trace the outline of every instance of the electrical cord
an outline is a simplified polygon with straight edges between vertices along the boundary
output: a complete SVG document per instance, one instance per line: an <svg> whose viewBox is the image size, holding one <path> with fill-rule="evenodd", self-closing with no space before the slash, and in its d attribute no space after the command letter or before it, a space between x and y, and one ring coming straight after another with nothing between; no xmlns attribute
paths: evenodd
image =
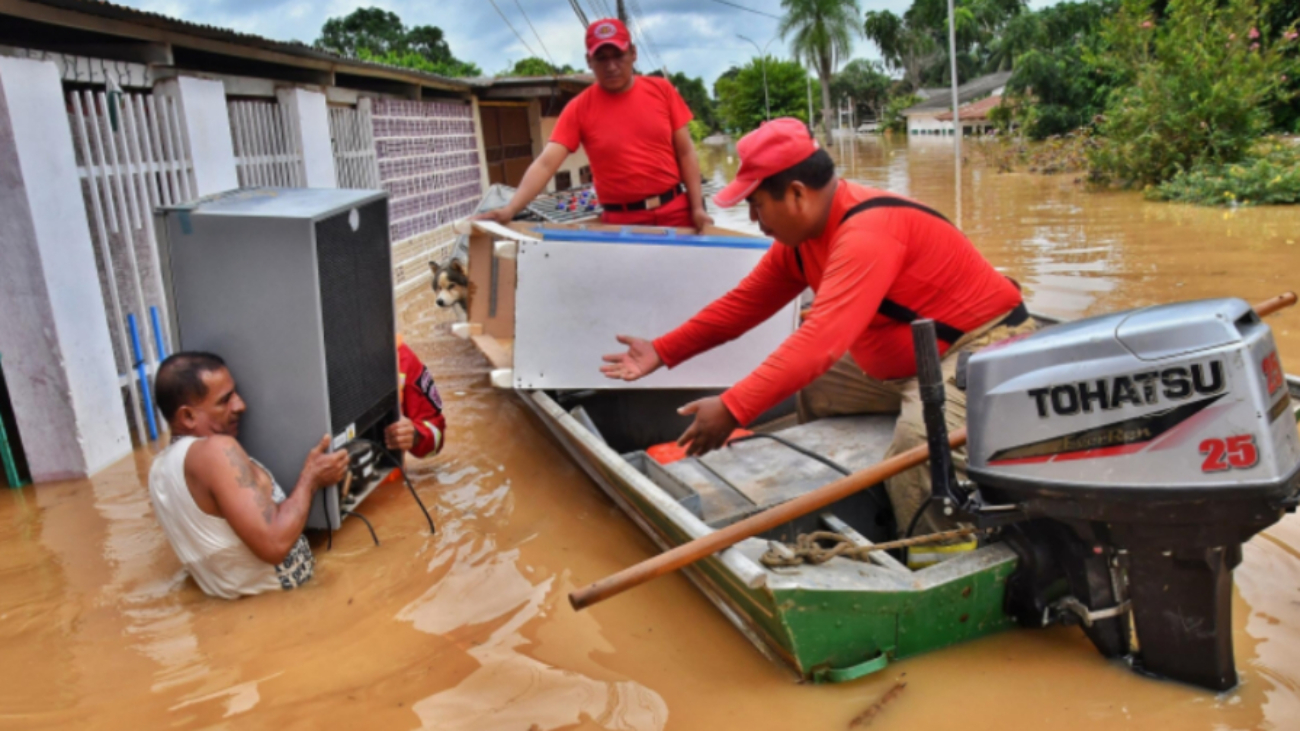
<svg viewBox="0 0 1300 731"><path fill-rule="evenodd" d="M924 512L935 499L932 495L924 501L913 516L904 535L904 538L911 538L914 530Z"/></svg>
<svg viewBox="0 0 1300 731"><path fill-rule="evenodd" d="M372 525L365 516L353 510L343 510L340 514L345 515L353 516L360 519L368 528L375 546L379 546L380 542Z"/></svg>
<svg viewBox="0 0 1300 731"><path fill-rule="evenodd" d="M935 498L932 494L922 504L917 510L910 521L906 532L903 539L910 539L918 523L920 518L928 508L931 503L935 502ZM903 562L906 566L910 560L910 547L903 548Z"/></svg>
<svg viewBox="0 0 1300 731"><path fill-rule="evenodd" d="M397 457L382 444L373 440L359 437L356 441L361 441L370 444L388 457L399 471L410 493L423 513L429 526L431 535L436 535L436 529L429 512L417 493L402 464L401 460Z"/></svg>

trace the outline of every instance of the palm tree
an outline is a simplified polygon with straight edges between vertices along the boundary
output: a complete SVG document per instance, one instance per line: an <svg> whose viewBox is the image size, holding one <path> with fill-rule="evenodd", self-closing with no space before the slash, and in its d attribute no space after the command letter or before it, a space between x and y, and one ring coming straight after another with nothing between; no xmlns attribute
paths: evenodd
<svg viewBox="0 0 1300 731"><path fill-rule="evenodd" d="M864 27L864 36L876 44L887 67L901 72L912 91L923 86L923 72L933 65L940 56L939 45L927 32L912 25L906 18L902 18L887 10L866 12Z"/></svg>
<svg viewBox="0 0 1300 731"><path fill-rule="evenodd" d="M816 69L821 83L823 115L823 129L828 145L831 141L830 122L831 116L830 85L839 62L850 56L852 49L852 36L862 34L861 13L857 0L781 0L785 13L777 30L783 39L791 35L791 49L795 56Z"/></svg>

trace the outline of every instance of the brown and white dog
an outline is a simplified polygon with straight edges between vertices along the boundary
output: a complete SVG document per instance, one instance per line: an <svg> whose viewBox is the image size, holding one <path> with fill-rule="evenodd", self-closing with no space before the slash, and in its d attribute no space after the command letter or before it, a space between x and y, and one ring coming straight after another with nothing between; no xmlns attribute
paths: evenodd
<svg viewBox="0 0 1300 731"><path fill-rule="evenodd" d="M473 288L469 281L463 262L454 258L444 265L434 261L429 262L433 277L432 288L436 295L436 303L440 308L453 308L457 313L458 319L463 322L467 320Z"/></svg>

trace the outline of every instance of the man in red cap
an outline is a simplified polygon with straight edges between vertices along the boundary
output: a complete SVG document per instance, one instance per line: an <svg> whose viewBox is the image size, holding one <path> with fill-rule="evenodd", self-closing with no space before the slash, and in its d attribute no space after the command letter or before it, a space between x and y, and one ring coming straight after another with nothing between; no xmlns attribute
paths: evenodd
<svg viewBox="0 0 1300 731"><path fill-rule="evenodd" d="M712 223L703 199L699 164L687 124L694 116L669 80L634 74L637 51L624 24L616 19L600 19L591 24L586 33L587 62L598 83L582 92L565 107L542 154L530 165L509 204L477 217L507 224L545 188L567 156L583 145L589 157L604 223L704 228Z"/></svg>
<svg viewBox="0 0 1300 731"><path fill-rule="evenodd" d="M936 320L946 378L953 381L958 351L975 349L1034 328L1016 285L993 268L959 230L938 213L915 201L836 178L833 161L799 120L786 118L770 121L737 143L741 165L735 180L714 198L724 208L748 201L751 220L777 241L739 286L711 304L686 323L653 341L619 335L627 352L606 356L602 370L610 379L637 380L664 365L673 366L739 336L771 317L810 286L816 295L804 324L752 373L720 396L689 403L679 411L696 417L679 441L691 455L701 455L722 446L732 432L797 392L801 422L825 416L870 413L899 413L890 455L926 442L909 322L922 317ZM925 505L930 493L928 471L918 468L890 480L887 485L897 520L904 526ZM964 393L949 387L947 412L951 430L965 424ZM927 513L921 527L931 532L942 525Z"/></svg>

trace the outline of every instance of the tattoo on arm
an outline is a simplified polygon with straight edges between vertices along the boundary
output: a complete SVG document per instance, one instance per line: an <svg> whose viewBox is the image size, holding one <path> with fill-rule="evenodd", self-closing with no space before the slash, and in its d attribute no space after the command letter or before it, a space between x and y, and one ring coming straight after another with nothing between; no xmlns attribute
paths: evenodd
<svg viewBox="0 0 1300 731"><path fill-rule="evenodd" d="M236 479L239 485L252 491L257 505L261 512L266 524L270 526L275 514L275 504L269 492L261 489L254 474L251 460L235 446L228 446L225 451L229 463L236 472Z"/></svg>

